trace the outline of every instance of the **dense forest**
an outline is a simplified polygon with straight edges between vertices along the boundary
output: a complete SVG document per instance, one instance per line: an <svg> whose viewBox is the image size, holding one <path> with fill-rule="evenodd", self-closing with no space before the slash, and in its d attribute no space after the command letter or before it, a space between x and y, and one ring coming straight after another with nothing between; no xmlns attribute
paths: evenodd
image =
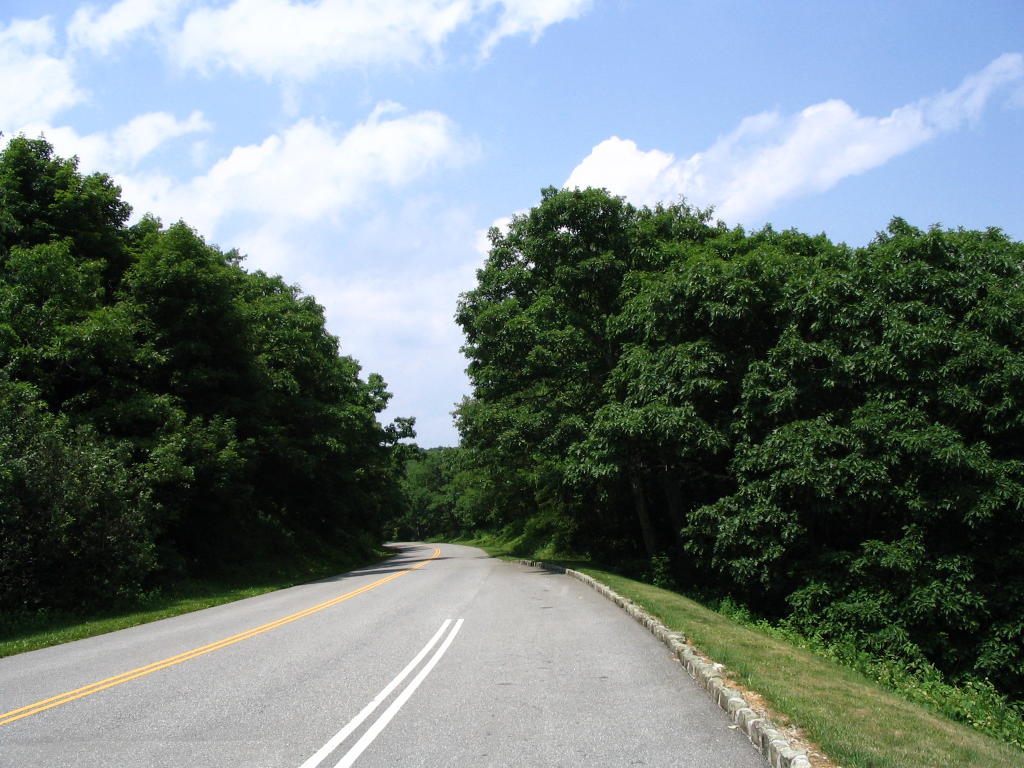
<svg viewBox="0 0 1024 768"><path fill-rule="evenodd" d="M918 229L896 218L863 249L792 231L732 229L683 204L639 209L601 191L547 191L532 211L515 217L506 232L492 230L490 256L458 306L473 392L456 410L461 446L421 452L408 466L405 481L409 507L394 529L410 537L490 530L623 568L639 561L690 590L730 596L763 616L824 640L843 641L908 664L933 664L955 679L989 679L1015 699L1024 695L1024 247L997 230Z"/></svg>
<svg viewBox="0 0 1024 768"><path fill-rule="evenodd" d="M401 502L394 445L412 435L410 419L383 428L376 419L390 396L378 375L362 379L357 362L339 354L338 340L326 332L322 307L280 278L243 269L240 255L208 244L183 222L167 227L148 216L129 226L130 208L107 175L78 173L76 160L56 157L46 140L17 137L0 156L0 612L101 606L176 579L220 572L238 565L326 547L367 553L381 543L383 522Z"/></svg>
<svg viewBox="0 0 1024 768"><path fill-rule="evenodd" d="M997 230L918 229L897 218L862 249L797 232L730 228L686 204L637 208L600 190L544 191L539 205L491 234L491 252L455 315L465 334L472 394L455 409L461 445L424 451L399 441L413 437L411 418L378 423L390 395L379 375L366 376L326 330L322 306L279 277L244 270L240 254L210 245L184 223L166 226L148 215L129 225L130 208L108 176L80 174L75 160L56 157L46 140L17 137L0 155L0 612L99 606L181 579L324 547L368 552L389 535L417 538L488 530L538 546L656 575L696 593L728 596L762 616L824 641L847 642L910 665L933 665L955 679L988 679L1016 700L1024 698L1024 255L1024 246Z"/></svg>

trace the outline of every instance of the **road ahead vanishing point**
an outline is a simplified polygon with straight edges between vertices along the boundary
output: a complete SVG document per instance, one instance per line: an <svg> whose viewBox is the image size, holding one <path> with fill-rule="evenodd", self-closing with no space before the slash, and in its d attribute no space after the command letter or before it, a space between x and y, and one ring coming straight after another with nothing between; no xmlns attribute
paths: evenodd
<svg viewBox="0 0 1024 768"><path fill-rule="evenodd" d="M505 766L691 766L695 768L764 768L763 759L657 641L612 604L575 579L492 559L478 549L452 545L402 544L400 554L384 563L337 577L105 635L0 660L0 767L130 766L278 768Z"/></svg>

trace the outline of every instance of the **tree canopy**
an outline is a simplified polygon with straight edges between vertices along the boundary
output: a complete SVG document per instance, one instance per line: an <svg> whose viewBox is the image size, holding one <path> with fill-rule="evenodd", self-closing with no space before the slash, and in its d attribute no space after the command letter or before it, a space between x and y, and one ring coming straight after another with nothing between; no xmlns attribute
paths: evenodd
<svg viewBox="0 0 1024 768"><path fill-rule="evenodd" d="M1019 564L1024 561L1024 248L998 230L918 229L897 218L862 249L834 243L823 235L731 228L684 204L638 208L600 190L544 190L539 205L513 219L506 232L491 230L491 254L458 307L474 393L457 410L464 457L475 474L476 497L461 528L543 524L566 547L612 562L669 557L681 582L726 594L826 640L851 640L880 654L936 665L950 673L990 677L1017 697L1024 693L1024 585Z"/></svg>
<svg viewBox="0 0 1024 768"><path fill-rule="evenodd" d="M411 436L411 419L384 428L376 419L390 397L380 376L361 377L357 362L339 353L338 340L326 331L323 307L279 277L244 270L239 253L219 250L182 222L166 227L149 215L128 226L130 210L107 175L78 173L76 160L57 158L46 140L17 137L0 156L0 422L0 609L82 605L136 593L154 580L215 571L257 558L324 544L354 548L378 544L385 519L400 499L393 448L399 438Z"/></svg>

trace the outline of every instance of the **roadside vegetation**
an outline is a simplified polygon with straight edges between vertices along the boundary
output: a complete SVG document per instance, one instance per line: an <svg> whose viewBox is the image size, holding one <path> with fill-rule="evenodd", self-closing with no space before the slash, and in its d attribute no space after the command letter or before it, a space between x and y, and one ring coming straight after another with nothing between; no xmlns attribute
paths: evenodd
<svg viewBox="0 0 1024 768"><path fill-rule="evenodd" d="M235 587L276 583L267 571L283 567L287 583L305 562L362 561L379 548L384 521L401 499L397 478L399 439L413 435L411 418L383 427L376 418L391 397L379 375L362 376L357 361L339 353L338 340L326 331L322 306L279 277L244 270L242 255L212 246L182 221L168 226L147 215L128 225L130 208L108 176L80 174L75 160L56 157L46 140L17 137L0 154L0 634L6 638L58 616L108 615L115 611L172 610L194 585L229 584L223 593L211 587L210 599L219 600Z"/></svg>
<svg viewBox="0 0 1024 768"><path fill-rule="evenodd" d="M361 557L346 548L333 553L323 552L317 557L307 555L276 563L263 561L256 565L247 565L214 578L181 580L166 588L156 589L118 604L113 602L102 608L88 607L82 610L44 610L11 614L0 625L0 658L176 616L328 577L376 562L393 553L377 551Z"/></svg>
<svg viewBox="0 0 1024 768"><path fill-rule="evenodd" d="M456 409L461 445L422 451L408 462L404 482L408 507L390 523L395 535L417 537L486 532L518 541L517 551L545 556L572 551L613 571L670 585L837 659L952 716L1020 746L1020 703L1024 698L1024 391L1024 246L997 230L919 229L896 217L864 248L832 242L824 235L731 228L684 204L638 209L600 190L547 191L537 206L491 234L490 256L458 306L473 391Z"/></svg>
<svg viewBox="0 0 1024 768"><path fill-rule="evenodd" d="M870 719L885 697L844 693L818 711L790 701L759 666L746 667L716 636L748 651L790 655L807 669L882 683L931 717L948 716L1021 749L1024 688L1024 258L1024 246L997 230L919 229L896 217L864 248L794 231L731 229L685 204L638 209L600 190L544 191L539 205L491 234L491 252L455 315L465 334L472 394L456 407L460 446L425 450L399 441L413 437L412 418L378 423L390 396L380 376L366 376L326 330L322 306L279 277L244 270L242 255L207 243L182 221L168 226L148 215L129 225L130 208L107 175L81 175L74 159L58 158L45 140L17 137L0 154L0 643L13 652L292 583L371 558L385 537L422 538L484 532L518 555L602 563L607 580L634 577L654 584L620 584L762 692L850 766L883 765L841 735L850 708ZM991 766L973 753L951 751L948 761ZM954 742L968 738L951 720L936 720ZM668 586L722 612L716 614L664 589Z"/></svg>
<svg viewBox="0 0 1024 768"><path fill-rule="evenodd" d="M504 535L486 534L453 540L483 548L491 555L508 559L542 559L584 572L646 609L672 629L683 633L702 653L725 665L732 684L755 693L768 708L777 724L795 728L835 764L847 768L946 768L951 765L991 768L1016 768L1024 763L1024 712L1007 707L1006 699L989 687L949 685L933 671L916 673L849 648L829 647L791 631L753 618L749 611L728 600L710 607L677 591L648 583L665 575L649 571L636 579L597 566L591 561L557 551L548 540L510 537L507 530Z"/></svg>
<svg viewBox="0 0 1024 768"><path fill-rule="evenodd" d="M599 569L579 568L655 614L669 627L685 633L700 650L725 665L730 676L744 687L759 694L773 711L784 714L783 722L797 726L834 761L845 768L944 768L951 765L986 767L1022 765L1024 742L1022 711L1007 709L1006 700L990 688L975 690L971 683L961 688L873 661L860 670L851 658L798 635L763 624L752 624L741 611L739 621L676 593ZM877 670L885 672L880 681L874 677Z"/></svg>

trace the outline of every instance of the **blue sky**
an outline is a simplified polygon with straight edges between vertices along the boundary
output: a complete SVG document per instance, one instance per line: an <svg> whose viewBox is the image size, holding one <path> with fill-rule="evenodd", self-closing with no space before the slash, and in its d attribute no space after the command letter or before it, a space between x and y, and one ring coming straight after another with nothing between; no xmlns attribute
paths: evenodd
<svg viewBox="0 0 1024 768"><path fill-rule="evenodd" d="M1024 236L1024 8L1020 0L899 2L697 2L649 0L126 0L88 3L5 0L0 18L0 131L49 138L61 155L78 155L83 170L110 172L139 216L150 210L168 223L184 218L210 242L247 253L247 267L277 273L317 297L344 352L385 377L394 396L386 417L413 415L422 446L456 443L449 411L468 390L453 309L484 259L486 228L537 203L542 186L604 186L640 205L685 197L733 224L798 228L862 246L896 214L919 226L1001 227L1018 240Z"/></svg>

